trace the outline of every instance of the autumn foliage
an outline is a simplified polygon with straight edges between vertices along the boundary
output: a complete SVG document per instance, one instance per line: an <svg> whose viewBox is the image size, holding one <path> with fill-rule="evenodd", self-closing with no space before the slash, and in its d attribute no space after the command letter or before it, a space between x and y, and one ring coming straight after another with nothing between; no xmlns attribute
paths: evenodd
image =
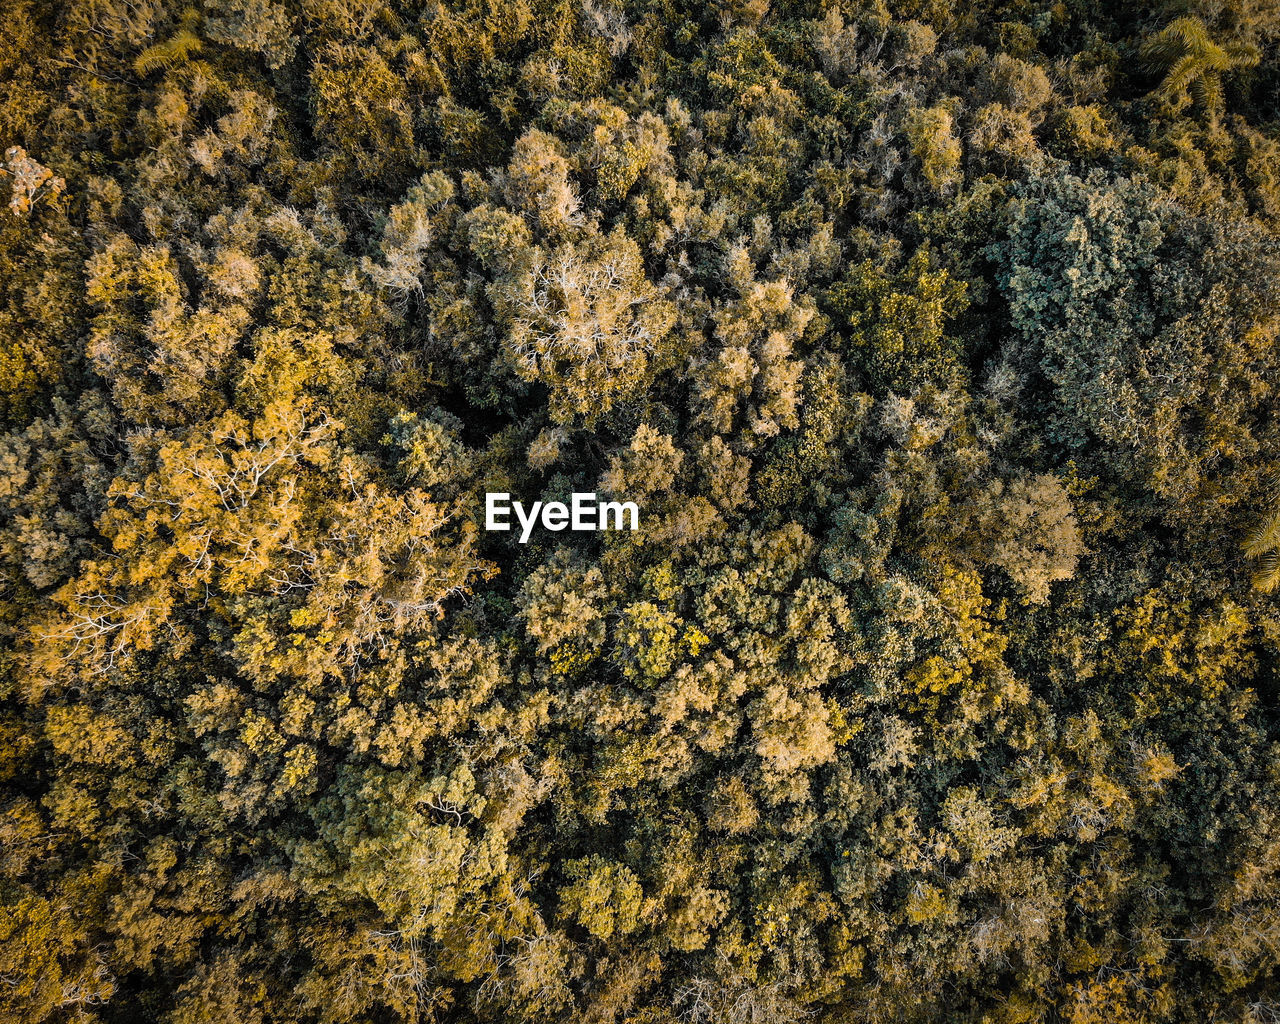
<svg viewBox="0 0 1280 1024"><path fill-rule="evenodd" d="M18 1024L801 1024L1271 1024L1280 1019L1280 84L1280 8L1271 0L1153 0L1149 3L824 0L0 0L0 935L0 1019ZM486 533L485 492L550 503L583 491L643 509L637 531Z"/></svg>

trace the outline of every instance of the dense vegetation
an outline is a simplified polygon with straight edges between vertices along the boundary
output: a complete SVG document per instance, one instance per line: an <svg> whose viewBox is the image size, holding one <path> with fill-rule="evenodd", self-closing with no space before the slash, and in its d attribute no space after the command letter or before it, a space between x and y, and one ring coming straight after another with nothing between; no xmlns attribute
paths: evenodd
<svg viewBox="0 0 1280 1024"><path fill-rule="evenodd" d="M1280 346L1280 7L1271 0L699 0L85 0L0 0L0 632L0 1018L34 1022L579 1022L643 1024L1246 1022L1280 1021ZM641 504L639 532L502 534L483 530L486 490L533 502L590 490Z"/></svg>

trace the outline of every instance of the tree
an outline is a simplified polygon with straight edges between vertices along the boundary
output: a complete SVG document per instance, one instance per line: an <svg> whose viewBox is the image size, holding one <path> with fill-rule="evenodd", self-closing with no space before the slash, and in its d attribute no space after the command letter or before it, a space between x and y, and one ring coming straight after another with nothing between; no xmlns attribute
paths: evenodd
<svg viewBox="0 0 1280 1024"><path fill-rule="evenodd" d="M1274 0L1184 0L1164 13L1093 2L975 4L409 0L0 0L0 544L0 1018L31 1024L228 1020L255 1024L799 1024L1268 1021L1280 989L1280 720L1276 708L1280 329ZM639 529L487 532L483 494L502 491L530 506L584 492L640 507Z"/></svg>
<svg viewBox="0 0 1280 1024"><path fill-rule="evenodd" d="M317 53L311 72L311 87L315 105L317 130L341 155L351 160L358 174L379 176L400 168L411 161L414 136L412 111L403 79L394 74L382 55L370 47L332 42Z"/></svg>
<svg viewBox="0 0 1280 1024"><path fill-rule="evenodd" d="M991 545L985 556L991 563L999 566L1017 582L1029 603L1045 603L1052 583L1073 578L1078 561L1084 552L1066 491L1055 477L1045 474L1030 479L1016 478L1007 487L999 481L991 488L995 502L989 515L979 528L983 539Z"/></svg>
<svg viewBox="0 0 1280 1024"><path fill-rule="evenodd" d="M536 247L526 254L510 252L490 293L504 332L500 349L508 366L522 380L544 384L549 390L549 412L553 422L593 425L600 415L637 394L663 361L665 339L676 318L672 306L646 277L637 246L620 231L607 236L592 236L579 243L565 243L547 251Z"/></svg>
<svg viewBox="0 0 1280 1024"><path fill-rule="evenodd" d="M1185 515L1212 516L1255 483L1246 463L1269 442L1252 426L1271 348L1268 340L1278 327L1267 310L1278 252L1270 239L1249 229L1227 232L1220 220L1192 217L1162 198L1148 182L1095 175L1088 182L1069 175L1036 181L1014 208L1009 244L991 249L1004 268L1002 283L1018 333L1013 361L1043 379L1051 439L1071 454L1094 442L1111 475L1142 483ZM1228 475L1212 470L1224 462L1236 468Z"/></svg>
<svg viewBox="0 0 1280 1024"><path fill-rule="evenodd" d="M1223 105L1222 76L1238 69L1256 66L1260 59L1259 47L1249 42L1220 44L1213 41L1205 24L1198 17L1179 17L1143 43L1141 54L1147 66L1151 71L1165 73L1156 95L1176 107L1187 102L1188 96L1212 118L1216 118Z"/></svg>

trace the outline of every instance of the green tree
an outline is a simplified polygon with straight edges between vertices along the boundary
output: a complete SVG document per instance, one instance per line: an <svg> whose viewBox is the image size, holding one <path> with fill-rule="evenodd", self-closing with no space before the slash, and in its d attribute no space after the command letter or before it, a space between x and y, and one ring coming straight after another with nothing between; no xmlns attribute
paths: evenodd
<svg viewBox="0 0 1280 1024"><path fill-rule="evenodd" d="M1198 18L1187 16L1176 19L1142 44L1142 57L1149 69L1164 75L1156 94L1175 106L1186 103L1189 97L1211 117L1216 117L1223 106L1222 76L1238 69L1254 67L1260 62L1260 52L1256 45L1248 42L1219 44L1212 39L1208 27Z"/></svg>

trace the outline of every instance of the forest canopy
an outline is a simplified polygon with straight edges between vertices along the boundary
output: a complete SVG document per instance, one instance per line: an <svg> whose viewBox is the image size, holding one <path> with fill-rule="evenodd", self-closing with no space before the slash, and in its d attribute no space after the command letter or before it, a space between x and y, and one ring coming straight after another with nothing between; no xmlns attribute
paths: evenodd
<svg viewBox="0 0 1280 1024"><path fill-rule="evenodd" d="M910 1024L1275 1024L1280 1016L1280 5L1274 0L706 0L0 0L0 889L0 1017L15 1024ZM643 510L636 531L486 531L485 494L545 504L585 492Z"/></svg>

